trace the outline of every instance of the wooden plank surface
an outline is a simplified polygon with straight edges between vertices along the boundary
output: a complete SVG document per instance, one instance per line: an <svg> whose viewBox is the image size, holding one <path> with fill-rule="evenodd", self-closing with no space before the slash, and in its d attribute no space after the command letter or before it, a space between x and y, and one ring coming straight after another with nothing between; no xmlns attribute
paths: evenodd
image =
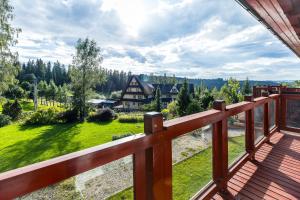
<svg viewBox="0 0 300 200"><path fill-rule="evenodd" d="M226 195L222 194L215 194L212 199L289 199L291 200L300 199L300 136L281 133L277 131L271 138L269 143L263 144L259 150L255 154L255 160L246 162L235 174L228 182L228 192Z"/></svg>

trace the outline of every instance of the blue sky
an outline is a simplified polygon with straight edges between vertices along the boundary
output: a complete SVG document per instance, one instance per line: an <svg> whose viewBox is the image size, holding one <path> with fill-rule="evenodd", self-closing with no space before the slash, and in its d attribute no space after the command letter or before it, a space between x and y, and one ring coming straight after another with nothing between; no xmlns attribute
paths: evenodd
<svg viewBox="0 0 300 200"><path fill-rule="evenodd" d="M223 78L234 77L240 79L248 78L258 80L285 80L300 79L300 60L284 45L262 25L233 0L98 0L54 0L50 1L36 0L11 0L15 10L14 25L22 29L16 49L19 53L21 61L39 58L49 61L59 61L65 64L71 64L74 53L74 46L78 38L88 37L96 40L102 51L104 58L102 66L107 68L130 71L136 74L143 73L164 74L195 78Z"/></svg>

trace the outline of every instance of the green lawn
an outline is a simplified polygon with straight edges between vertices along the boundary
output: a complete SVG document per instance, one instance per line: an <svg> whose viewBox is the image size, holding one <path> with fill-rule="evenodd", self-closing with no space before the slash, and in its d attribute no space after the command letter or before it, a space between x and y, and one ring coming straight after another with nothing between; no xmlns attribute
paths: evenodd
<svg viewBox="0 0 300 200"><path fill-rule="evenodd" d="M183 200L185 199L189 199L212 179L212 149L208 148L190 158L179 163L173 166L173 199ZM244 136L238 136L240 137L229 138L229 163L231 163L243 152L245 148L244 141ZM133 199L133 190L134 189L130 188L125 190L110 198L110 199L114 200L125 199Z"/></svg>
<svg viewBox="0 0 300 200"><path fill-rule="evenodd" d="M143 123L120 123L116 120L112 122L102 123L91 123L91 122L67 124L63 124L40 126L24 126L17 124L8 125L0 129L0 172L6 171L55 157L104 143L111 141L113 135L120 135L126 133L139 133L143 132Z"/></svg>

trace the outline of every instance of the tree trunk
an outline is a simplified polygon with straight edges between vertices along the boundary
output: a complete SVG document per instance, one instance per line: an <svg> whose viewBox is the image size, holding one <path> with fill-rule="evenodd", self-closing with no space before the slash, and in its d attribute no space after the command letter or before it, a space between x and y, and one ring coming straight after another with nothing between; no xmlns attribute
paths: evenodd
<svg viewBox="0 0 300 200"><path fill-rule="evenodd" d="M85 99L86 101L85 96L85 92L86 94L85 88L86 74L86 70L84 66L83 70L83 74L82 87L82 100L81 105L82 103L81 108L82 106L82 112L80 118L81 121L84 121L86 109L85 108Z"/></svg>

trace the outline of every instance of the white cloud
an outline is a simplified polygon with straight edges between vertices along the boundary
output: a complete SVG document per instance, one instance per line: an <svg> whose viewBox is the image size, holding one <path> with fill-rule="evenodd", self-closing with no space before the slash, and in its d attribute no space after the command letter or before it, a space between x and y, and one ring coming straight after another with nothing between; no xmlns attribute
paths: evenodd
<svg viewBox="0 0 300 200"><path fill-rule="evenodd" d="M78 38L87 36L96 40L103 50L104 60L103 67L139 73L166 73L197 78L212 78L233 76L242 80L247 76L253 79L297 79L296 74L300 74L299 59L275 37L233 0L214 0L210 1L198 0L90 0L83 1L67 0L42 1L38 0L28 1L12 0L16 12L15 25L23 29L19 39L19 43L16 48L19 52L21 61L38 58L53 61L59 60L66 64L71 63L74 46Z"/></svg>

